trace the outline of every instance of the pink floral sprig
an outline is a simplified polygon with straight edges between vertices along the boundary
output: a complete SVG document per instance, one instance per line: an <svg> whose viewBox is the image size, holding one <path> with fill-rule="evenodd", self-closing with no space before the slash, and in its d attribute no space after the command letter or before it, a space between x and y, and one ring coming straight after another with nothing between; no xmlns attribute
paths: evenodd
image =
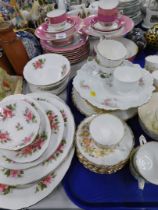
<svg viewBox="0 0 158 210"><path fill-rule="evenodd" d="M6 175L8 177L14 177L12 178L23 177L21 176L25 173L24 172L23 170L16 170L6 169L1 170L3 171L4 175Z"/></svg>
<svg viewBox="0 0 158 210"><path fill-rule="evenodd" d="M18 151L16 155L16 156L25 157L29 156L38 151L41 149L44 143L47 138L47 134L44 132L40 135L38 135L33 143L19 150Z"/></svg>
<svg viewBox="0 0 158 210"><path fill-rule="evenodd" d="M16 108L16 104L11 104L9 105L8 105L4 108L2 109L0 113L0 118L1 116L2 120L6 120L7 118L11 118L16 115L15 114L14 112Z"/></svg>
<svg viewBox="0 0 158 210"><path fill-rule="evenodd" d="M45 64L46 59L39 59L33 63L33 65L36 70L39 69L43 68L44 62Z"/></svg>
<svg viewBox="0 0 158 210"><path fill-rule="evenodd" d="M12 186L10 186L3 184L0 183L0 193L4 195L5 195L9 194L14 187Z"/></svg>
<svg viewBox="0 0 158 210"><path fill-rule="evenodd" d="M60 110L61 113L64 120L64 123L68 122L67 121L67 116L64 110Z"/></svg>
<svg viewBox="0 0 158 210"><path fill-rule="evenodd" d="M26 107L24 114L25 119L29 124L31 122L36 123L37 121L35 115L31 112L33 111L31 111L27 108Z"/></svg>
<svg viewBox="0 0 158 210"><path fill-rule="evenodd" d="M6 142L11 141L11 139L9 135L8 131L3 131L5 132L0 131L0 143L8 143Z"/></svg>
<svg viewBox="0 0 158 210"><path fill-rule="evenodd" d="M38 193L36 192L42 191L48 187L52 182L55 177L56 177L55 173L54 173L52 174L51 174L45 177L37 184L35 192Z"/></svg>
<svg viewBox="0 0 158 210"><path fill-rule="evenodd" d="M47 113L48 118L50 123L51 128L53 133L57 133L59 129L59 125L58 116L53 113L53 112L49 110Z"/></svg>

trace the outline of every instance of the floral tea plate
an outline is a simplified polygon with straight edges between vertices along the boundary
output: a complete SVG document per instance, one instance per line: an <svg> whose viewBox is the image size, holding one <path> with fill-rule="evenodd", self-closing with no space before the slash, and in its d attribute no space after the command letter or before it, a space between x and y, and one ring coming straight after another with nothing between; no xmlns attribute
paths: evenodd
<svg viewBox="0 0 158 210"><path fill-rule="evenodd" d="M44 111L43 109L36 101L29 98L26 98L24 99L23 95L19 95L21 94L12 96L12 98L22 99L34 107L39 114L40 118L40 125L37 136L35 138L33 142L29 145L23 148L16 151L9 151L1 149L0 150L1 153L8 158L13 161L21 163L30 162L35 160L39 158L44 152L47 148L49 144L51 134L51 130L49 122L47 115ZM8 100L7 98L3 100Z"/></svg>
<svg viewBox="0 0 158 210"><path fill-rule="evenodd" d="M125 131L124 135L121 141L117 146L116 148L102 148L97 146L90 136L89 127L89 125L95 116L91 116L82 121L77 130L76 137L76 144L77 148L82 155L89 161L94 164L98 166L111 166L116 165L123 161L124 161L129 158L130 153L134 145L134 138L133 134L131 130L126 123L124 123L124 127Z"/></svg>
<svg viewBox="0 0 158 210"><path fill-rule="evenodd" d="M137 109L134 108L126 110L106 111L108 110L99 109L95 107L88 102L80 96L78 92L73 87L72 94L72 99L74 103L74 104L79 111L84 115L88 117L89 116L93 115L94 114L111 113L117 116L123 120L127 120L131 118L135 115L137 114Z"/></svg>
<svg viewBox="0 0 158 210"><path fill-rule="evenodd" d="M41 93L35 93L29 94L26 96L33 98L38 100L36 101L45 101L56 107L60 112L62 115L64 122L64 130L63 139L61 143L58 147L54 154L53 152L52 154L52 146L49 145L46 150L40 158L32 162L23 164L17 163L7 158L0 153L0 166L4 168L12 169L21 170L33 167L45 161L48 162L48 160L52 161L53 163L53 167L51 168L52 172L64 159L72 146L74 138L75 126L73 117L71 112L68 106L58 97L54 95L53 94L40 92ZM51 139L50 142L52 144L55 139Z"/></svg>
<svg viewBox="0 0 158 210"><path fill-rule="evenodd" d="M82 66L82 68L78 71L76 76L73 81L73 85L74 87L80 95L80 96L86 100L94 106L100 109L111 110L126 110L132 108L134 108L140 106L145 103L151 98L153 90L155 89L153 85L153 79L150 73L144 69L141 69L140 65L130 64L134 67L137 67L137 69L139 65L139 68L142 73L142 78L140 79L138 88L134 91L126 93L122 93L122 94L115 89L113 85L113 75L111 74L103 73L100 69L93 66L94 61L91 61Z"/></svg>
<svg viewBox="0 0 158 210"><path fill-rule="evenodd" d="M21 148L25 147L33 142L38 132L40 124L40 118L38 112L28 103L24 101L14 98L14 100L9 100L4 102L4 101L0 103L0 148L10 150L17 150Z"/></svg>
<svg viewBox="0 0 158 210"><path fill-rule="evenodd" d="M50 194L61 181L66 173L71 163L72 158L74 153L74 149L71 149L71 150L64 162L54 171L50 173L50 174L33 184L22 188L19 188L12 186L1 184L0 185L0 207L6 209L20 209L29 207L34 204L38 202Z"/></svg>

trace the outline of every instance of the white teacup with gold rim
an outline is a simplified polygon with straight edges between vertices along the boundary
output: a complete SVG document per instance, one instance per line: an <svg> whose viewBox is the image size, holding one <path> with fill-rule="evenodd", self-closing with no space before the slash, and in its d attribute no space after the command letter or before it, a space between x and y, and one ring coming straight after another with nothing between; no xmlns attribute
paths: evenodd
<svg viewBox="0 0 158 210"><path fill-rule="evenodd" d="M107 67L115 67L120 65L125 59L127 54L127 50L125 46L120 42L115 40L100 40L96 47L95 45L95 50L97 55L97 59L100 65Z"/></svg>
<svg viewBox="0 0 158 210"><path fill-rule="evenodd" d="M120 66L122 67L117 67L113 73L113 83L114 87L118 92L125 93L129 92L134 91L138 88L139 84L140 79L141 81L142 74L141 69L133 67L127 66Z"/></svg>
<svg viewBox="0 0 158 210"><path fill-rule="evenodd" d="M100 147L104 148L108 148L115 147L120 142L124 135L124 125L122 121L117 117L111 114L101 114L93 119L90 124L89 127L89 131L92 138L95 143Z"/></svg>

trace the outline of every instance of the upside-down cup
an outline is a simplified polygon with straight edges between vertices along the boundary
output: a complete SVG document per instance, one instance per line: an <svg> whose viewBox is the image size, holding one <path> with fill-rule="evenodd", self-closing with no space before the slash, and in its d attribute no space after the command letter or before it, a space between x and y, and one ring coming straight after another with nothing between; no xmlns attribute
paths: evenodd
<svg viewBox="0 0 158 210"><path fill-rule="evenodd" d="M100 23L100 24L104 25L111 24L117 19L119 12L117 8L117 7L119 3L119 1L117 0L102 0L99 2L98 13L98 19Z"/></svg>
<svg viewBox="0 0 158 210"><path fill-rule="evenodd" d="M59 28L65 27L64 26L66 22L67 16L66 17L66 12L63 10L56 9L56 10L51 11L47 13L46 21L47 21L49 25L53 27L58 29Z"/></svg>

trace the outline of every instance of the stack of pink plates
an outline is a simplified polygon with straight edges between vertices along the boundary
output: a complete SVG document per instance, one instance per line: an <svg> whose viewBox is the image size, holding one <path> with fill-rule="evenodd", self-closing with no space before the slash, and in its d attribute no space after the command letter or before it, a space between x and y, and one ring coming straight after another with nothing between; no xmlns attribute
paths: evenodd
<svg viewBox="0 0 158 210"><path fill-rule="evenodd" d="M87 58L89 53L89 46L88 37L87 35L81 36L79 32L80 28L81 20L79 17L75 16L67 16L66 23L62 29L58 30L54 27L50 28L48 22L46 22L42 24L36 29L35 34L40 40L41 42L42 47L46 53L52 53L61 54L68 58L72 65L73 64L77 63Z"/></svg>
<svg viewBox="0 0 158 210"><path fill-rule="evenodd" d="M87 58L88 57L90 48L89 43L88 36L84 36L78 33L77 32L74 36L74 38L71 44L69 44L66 46L61 47L57 46L50 41L42 40L41 41L41 45L45 52L46 53L55 53L64 55L70 62L72 64L78 63L79 62Z"/></svg>

